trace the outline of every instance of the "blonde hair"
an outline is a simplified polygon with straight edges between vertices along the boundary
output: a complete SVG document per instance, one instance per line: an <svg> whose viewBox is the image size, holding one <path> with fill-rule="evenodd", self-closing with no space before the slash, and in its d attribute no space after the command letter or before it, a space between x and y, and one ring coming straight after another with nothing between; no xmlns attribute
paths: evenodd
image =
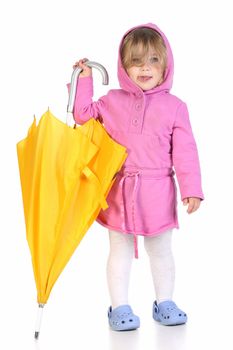
<svg viewBox="0 0 233 350"><path fill-rule="evenodd" d="M153 29L141 27L132 31L124 38L121 49L121 56L123 67L127 69L136 64L133 61L134 57L137 57L138 61L141 65L144 60L150 49L154 49L157 56L162 67L163 71L165 71L167 63L167 52L165 44L163 39L159 33Z"/></svg>

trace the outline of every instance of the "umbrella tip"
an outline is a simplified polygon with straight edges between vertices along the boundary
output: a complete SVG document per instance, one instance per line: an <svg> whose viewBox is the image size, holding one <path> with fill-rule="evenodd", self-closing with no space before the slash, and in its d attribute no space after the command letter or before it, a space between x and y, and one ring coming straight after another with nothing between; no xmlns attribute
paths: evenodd
<svg viewBox="0 0 233 350"><path fill-rule="evenodd" d="M39 338L39 333L40 332L36 331L34 337L36 340Z"/></svg>

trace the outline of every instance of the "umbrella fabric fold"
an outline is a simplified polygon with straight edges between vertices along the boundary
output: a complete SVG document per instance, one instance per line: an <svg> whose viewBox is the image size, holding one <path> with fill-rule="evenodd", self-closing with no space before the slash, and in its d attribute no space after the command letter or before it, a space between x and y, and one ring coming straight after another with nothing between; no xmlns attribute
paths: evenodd
<svg viewBox="0 0 233 350"><path fill-rule="evenodd" d="M57 118L48 110L41 118L37 126L35 118L29 130L27 137L17 144L17 149L25 219L27 239L31 254L35 280L37 289L37 299L39 304L46 304L53 286L60 274L89 228L98 215L100 210L108 207L106 200L108 194L115 180L114 176L121 168L127 156L125 147L115 142L107 133L101 123L92 118L82 126L72 129Z"/></svg>

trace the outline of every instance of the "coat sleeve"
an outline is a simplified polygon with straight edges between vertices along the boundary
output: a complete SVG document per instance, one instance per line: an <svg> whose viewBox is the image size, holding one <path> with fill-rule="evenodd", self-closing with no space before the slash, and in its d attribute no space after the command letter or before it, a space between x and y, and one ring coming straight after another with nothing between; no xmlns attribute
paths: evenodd
<svg viewBox="0 0 233 350"><path fill-rule="evenodd" d="M73 111L75 122L78 124L83 124L91 118L99 119L102 123L103 120L102 117L107 107L107 96L101 97L98 101L94 102L92 101L93 93L93 81L92 77L83 77L78 80L78 84L75 98L74 107L74 113ZM69 91L69 83L67 86Z"/></svg>
<svg viewBox="0 0 233 350"><path fill-rule="evenodd" d="M181 201L185 198L192 197L197 197L203 200L204 198L201 185L201 175L200 166L197 147L193 134L189 118L188 110L186 104L182 102L179 106L177 110L175 121L173 126L172 139L172 157L173 163L179 186L181 195Z"/></svg>

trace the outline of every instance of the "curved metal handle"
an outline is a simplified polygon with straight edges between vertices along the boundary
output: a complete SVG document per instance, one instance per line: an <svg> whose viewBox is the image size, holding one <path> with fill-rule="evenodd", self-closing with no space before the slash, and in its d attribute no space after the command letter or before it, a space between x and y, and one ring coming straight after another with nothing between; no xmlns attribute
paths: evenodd
<svg viewBox="0 0 233 350"><path fill-rule="evenodd" d="M72 113L73 114L74 103L75 99L76 91L78 80L79 74L81 73L82 69L79 67L77 67L73 72L71 78L70 90L68 104L67 108L67 112L68 114ZM95 68L99 70L102 76L102 84L104 85L108 85L109 79L107 71L104 66L96 62L92 61L86 61L85 63L88 67Z"/></svg>

